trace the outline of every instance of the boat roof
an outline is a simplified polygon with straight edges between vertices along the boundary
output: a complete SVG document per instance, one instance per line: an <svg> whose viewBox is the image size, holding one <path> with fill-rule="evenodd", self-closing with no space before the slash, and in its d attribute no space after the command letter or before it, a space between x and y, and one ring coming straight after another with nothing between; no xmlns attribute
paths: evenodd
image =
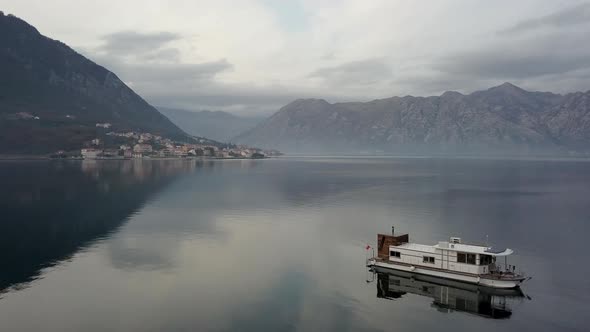
<svg viewBox="0 0 590 332"><path fill-rule="evenodd" d="M437 248L434 246L421 244L413 243L404 243L402 244L394 247L398 248L411 250L418 251L422 252L435 253Z"/></svg>
<svg viewBox="0 0 590 332"><path fill-rule="evenodd" d="M514 251L508 248L504 249L500 249L492 247L478 245L457 243L441 242L435 245L426 245L414 243L405 243L394 247L396 248L412 250L429 253L436 253L437 249L449 250L468 253L480 254L494 256L506 256L511 255Z"/></svg>

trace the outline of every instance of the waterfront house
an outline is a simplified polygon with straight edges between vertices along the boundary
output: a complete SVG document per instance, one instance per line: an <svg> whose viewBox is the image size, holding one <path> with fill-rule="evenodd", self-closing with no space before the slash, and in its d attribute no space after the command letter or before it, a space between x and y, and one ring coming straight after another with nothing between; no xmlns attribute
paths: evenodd
<svg viewBox="0 0 590 332"><path fill-rule="evenodd" d="M103 151L98 149L88 148L84 148L86 149L81 149L81 154L84 159L97 159L97 157L101 155Z"/></svg>
<svg viewBox="0 0 590 332"><path fill-rule="evenodd" d="M147 153L151 153L153 150L151 145L149 144L136 144L133 149L134 152L142 154Z"/></svg>

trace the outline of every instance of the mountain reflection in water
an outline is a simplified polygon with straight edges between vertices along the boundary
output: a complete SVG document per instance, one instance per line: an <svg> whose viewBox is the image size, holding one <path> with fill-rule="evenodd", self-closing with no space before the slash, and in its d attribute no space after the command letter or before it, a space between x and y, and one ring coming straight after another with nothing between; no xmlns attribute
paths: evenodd
<svg viewBox="0 0 590 332"><path fill-rule="evenodd" d="M199 165L198 164L174 160L147 162L139 161L82 161L29 162L16 167L11 163L0 163L0 177L3 188L0 192L0 209L2 213L2 222L0 222L0 260L2 268L0 275L0 293L16 289L26 288L30 282L38 278L42 274L42 270L69 259L80 250L98 240L107 236L118 228L154 194L162 189L178 175Z"/></svg>
<svg viewBox="0 0 590 332"><path fill-rule="evenodd" d="M459 312L464 312L487 318L498 319L505 319L511 317L513 302L526 299L520 288L510 289L495 289L459 282L405 272L388 270L376 268L373 275L377 288L377 297L390 300L402 299L407 293L433 298L432 306L440 312L448 313Z"/></svg>

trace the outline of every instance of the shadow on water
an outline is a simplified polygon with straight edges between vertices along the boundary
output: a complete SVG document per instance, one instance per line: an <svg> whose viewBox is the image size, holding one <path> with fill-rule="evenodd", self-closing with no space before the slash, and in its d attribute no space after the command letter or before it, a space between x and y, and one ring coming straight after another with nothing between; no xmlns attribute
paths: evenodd
<svg viewBox="0 0 590 332"><path fill-rule="evenodd" d="M2 214L0 225L0 293L25 288L42 274L42 270L69 259L77 252L98 240L109 236L125 223L129 216L136 212L154 195L174 180L177 175L195 167L194 163L179 161L112 161L99 162L86 161L82 162L40 162L16 163L10 162L0 163L0 175L3 188L0 191L0 210Z"/></svg>
<svg viewBox="0 0 590 332"><path fill-rule="evenodd" d="M486 318L497 319L506 319L512 317L512 306L514 302L523 301L526 297L519 288L511 289L495 289L432 277L413 274L407 272L376 269L374 275L376 279L377 297L382 299L393 300L403 299L408 294L412 294L433 299L431 306L443 313L463 312Z"/></svg>

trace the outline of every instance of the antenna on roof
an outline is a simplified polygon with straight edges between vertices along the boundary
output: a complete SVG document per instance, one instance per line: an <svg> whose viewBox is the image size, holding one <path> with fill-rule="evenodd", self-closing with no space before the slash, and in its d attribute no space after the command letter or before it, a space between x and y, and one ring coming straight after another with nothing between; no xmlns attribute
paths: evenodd
<svg viewBox="0 0 590 332"><path fill-rule="evenodd" d="M394 231L395 227L393 225L391 228L392 237L393 236L395 235Z"/></svg>
<svg viewBox="0 0 590 332"><path fill-rule="evenodd" d="M486 235L486 246L489 247L489 238L487 234Z"/></svg>

